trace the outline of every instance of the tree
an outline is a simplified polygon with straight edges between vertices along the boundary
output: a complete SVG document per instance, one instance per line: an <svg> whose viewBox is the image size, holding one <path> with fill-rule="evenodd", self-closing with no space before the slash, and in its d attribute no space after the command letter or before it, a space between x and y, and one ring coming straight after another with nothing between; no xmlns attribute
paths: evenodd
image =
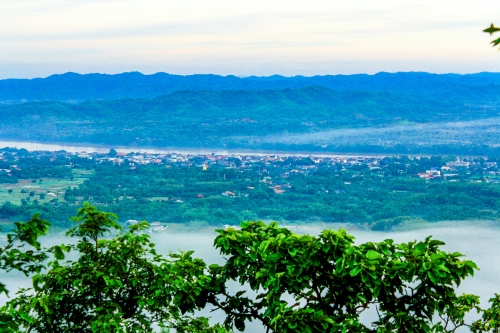
<svg viewBox="0 0 500 333"><path fill-rule="evenodd" d="M17 297L5 305L0 312L9 324L12 330L44 332L151 332L154 325L176 328L178 332L225 332L219 324L211 328L206 318L191 318L185 314L204 307L204 298L199 296L204 290L204 285L210 283L210 278L205 274L206 266L204 262L191 257L192 252L176 254L169 260L156 253L148 235L142 232L148 225L145 221L132 226L129 231L122 232L114 214L100 211L86 203L74 220L78 224L67 232L68 236L77 238L76 244L59 246L49 249L55 259L48 263L48 271L36 274L33 278L33 289L18 292ZM76 260L65 260L64 252L75 252ZM111 236L113 232L120 232L115 237L105 238Z"/></svg>
<svg viewBox="0 0 500 333"><path fill-rule="evenodd" d="M108 153L108 156L112 157L116 157L117 155L117 151L114 149L112 147Z"/></svg>
<svg viewBox="0 0 500 333"><path fill-rule="evenodd" d="M324 230L319 236L299 235L277 225L251 221L243 222L240 229L230 228L219 230L214 244L226 259L225 265L211 265L192 257L193 251L183 252L164 257L156 253L148 235L144 231L149 225L145 222L137 223L125 232L121 229L114 214L100 211L86 203L74 219L77 225L66 234L77 239L75 244L52 247L46 251L53 257L46 272L37 271L33 278L33 289L19 291L16 297L0 309L0 332L152 332L155 326L174 329L179 333L222 333L232 329L244 330L246 322L256 320L261 322L267 332L454 332L459 328L468 328L472 332L500 332L500 295L493 296L490 309L480 309L478 296L468 294L457 295L455 289L467 277L473 275L477 267L459 253L447 253L440 248L444 243L429 237L423 241L397 244L389 239L382 242L356 245L353 237L342 230ZM224 324L210 325L207 318L192 316L195 311L203 309L208 305L223 310L226 316ZM371 323L362 322L360 316L370 310L378 317ZM481 313L482 318L472 323L466 320L466 314L476 310ZM73 252L73 260L65 259L65 252Z"/></svg>
<svg viewBox="0 0 500 333"><path fill-rule="evenodd" d="M12 270L20 271L27 275L31 273L39 272L42 267L42 262L47 258L45 253L40 252L41 246L38 240L39 237L47 234L50 224L49 222L39 218L38 213L26 223L17 222L13 223L15 228L13 232L6 235L6 242L0 246L0 271L4 271L8 272ZM9 294L5 284L0 281L0 293ZM25 247L26 244L32 247L28 251Z"/></svg>
<svg viewBox="0 0 500 333"><path fill-rule="evenodd" d="M477 267L472 261L464 260L460 253L448 253L441 250L442 242L428 238L424 241L396 244L391 240L354 245L354 237L349 235L343 230L325 230L319 236L299 235L274 223L267 225L261 222L244 222L239 230L232 228L220 230L214 244L228 260L224 266L211 266L212 270L226 283L217 294L212 295L210 302L227 313L226 324L243 330L246 321L259 320L269 332L453 332L460 327L470 327L473 332L499 331L499 295L493 301L492 309L485 311L483 320L472 323L465 323L465 314L473 310L479 310L479 297L472 295L456 295L455 288L468 276L472 276ZM359 319L364 311L375 311L378 319L368 326ZM237 292L230 292L226 284L234 280L242 286ZM256 292L257 297L248 296L247 287Z"/></svg>
<svg viewBox="0 0 500 333"><path fill-rule="evenodd" d="M490 36L494 34L495 33L500 31L500 28L494 26L493 22L490 27L489 27L482 31L490 34ZM494 47L498 45L500 45L500 38L494 39L496 40L491 41L492 46Z"/></svg>

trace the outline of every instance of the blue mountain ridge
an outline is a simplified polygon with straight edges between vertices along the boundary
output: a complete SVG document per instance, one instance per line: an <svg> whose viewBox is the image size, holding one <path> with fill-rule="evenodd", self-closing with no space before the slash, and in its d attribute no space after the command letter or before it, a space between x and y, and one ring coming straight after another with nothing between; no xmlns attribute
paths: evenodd
<svg viewBox="0 0 500 333"><path fill-rule="evenodd" d="M481 87L491 85L500 85L500 73L454 74L434 74L422 72L379 73L372 75L362 74L348 75L300 76L287 77L278 75L263 77L254 76L244 77L238 77L233 75L223 76L211 74L177 75L162 73L147 75L137 72L130 72L118 74L79 74L71 73L57 74L44 78L26 79L8 79L0 80L0 103L17 103L27 101L37 101L50 100L59 101L110 100L126 98L150 98L183 90L199 91L204 90L216 91L225 90L278 90L288 88L295 89L313 86L320 86L339 91L378 91L417 95L437 95L454 91L461 95L460 91L467 91L471 87Z"/></svg>

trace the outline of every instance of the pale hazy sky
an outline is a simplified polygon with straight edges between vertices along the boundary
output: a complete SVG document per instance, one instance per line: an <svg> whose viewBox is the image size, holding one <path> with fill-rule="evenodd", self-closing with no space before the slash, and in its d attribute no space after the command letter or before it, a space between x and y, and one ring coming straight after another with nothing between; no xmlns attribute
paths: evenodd
<svg viewBox="0 0 500 333"><path fill-rule="evenodd" d="M500 0L306 0L266 0L140 0L0 0L0 78L30 78L71 71L82 73L98 72L113 73L128 71L140 71L145 73L164 72L180 74L207 73L243 75L298 75L368 73L383 71L416 71L468 73L483 71L500 71L500 52L490 47L489 42L492 38L481 31L492 22L500 23Z"/></svg>

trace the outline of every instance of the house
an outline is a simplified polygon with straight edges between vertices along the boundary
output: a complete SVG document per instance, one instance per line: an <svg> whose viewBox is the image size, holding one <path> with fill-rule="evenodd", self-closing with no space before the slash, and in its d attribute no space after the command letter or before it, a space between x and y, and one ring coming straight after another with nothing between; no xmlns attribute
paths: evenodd
<svg viewBox="0 0 500 333"><path fill-rule="evenodd" d="M272 178L268 176L264 177L263 176L262 182L267 183L272 183Z"/></svg>
<svg viewBox="0 0 500 333"><path fill-rule="evenodd" d="M235 193L234 193L230 191L226 191L222 193L223 196L234 197L235 197Z"/></svg>
<svg viewBox="0 0 500 333"><path fill-rule="evenodd" d="M441 176L440 171L436 170L428 170L427 169L426 174L433 177L439 177Z"/></svg>
<svg viewBox="0 0 500 333"><path fill-rule="evenodd" d="M469 168L470 162L465 162L455 161L453 162L448 162L447 161L446 166L451 167L462 167Z"/></svg>

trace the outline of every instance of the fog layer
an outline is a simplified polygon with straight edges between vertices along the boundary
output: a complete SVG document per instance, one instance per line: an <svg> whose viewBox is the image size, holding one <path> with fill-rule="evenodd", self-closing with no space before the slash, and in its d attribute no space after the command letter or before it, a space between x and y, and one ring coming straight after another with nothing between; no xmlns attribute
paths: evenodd
<svg viewBox="0 0 500 333"><path fill-rule="evenodd" d="M350 146L357 145L375 145L384 147L397 145L410 146L459 145L486 145L494 147L500 145L500 117L468 121L433 123L419 123L401 122L401 124L384 127L371 127L351 129L336 129L307 133L236 137L231 138L236 142L251 142L255 144L277 144L298 145L311 144L329 146L327 145L339 146L346 145Z"/></svg>

